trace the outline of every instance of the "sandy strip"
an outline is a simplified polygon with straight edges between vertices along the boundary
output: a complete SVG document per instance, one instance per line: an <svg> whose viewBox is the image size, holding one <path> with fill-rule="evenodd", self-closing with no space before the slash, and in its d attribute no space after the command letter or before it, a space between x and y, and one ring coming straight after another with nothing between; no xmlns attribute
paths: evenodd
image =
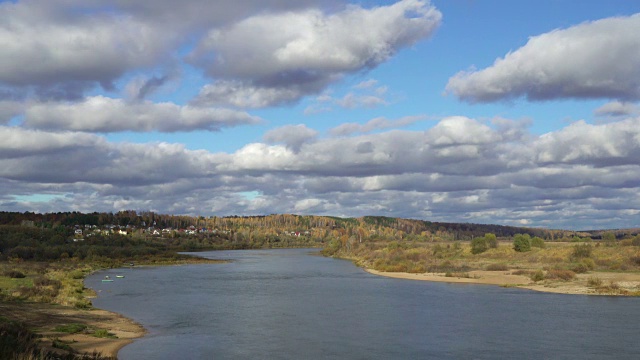
<svg viewBox="0 0 640 360"><path fill-rule="evenodd" d="M612 295L610 294L600 294L586 284L590 277L595 277L599 278L605 282L614 282L623 288L632 291L636 291L640 289L640 274L636 273L627 273L593 272L586 274L578 274L576 280L567 282L558 281L552 282L547 281L539 283L533 282L528 276L522 275L514 275L507 271L492 271L478 270L466 272L470 277L446 277L444 273L425 273L417 274L397 272L383 272L370 269L364 269L370 273L376 275L394 278L427 281L455 283L486 284L520 288L544 292L564 294L603 295Z"/></svg>
<svg viewBox="0 0 640 360"><path fill-rule="evenodd" d="M59 339L67 344L78 353L100 353L104 356L116 358L119 350L126 345L130 343L136 338L142 337L146 332L141 325L119 314L100 309L84 310L52 304L32 303L0 303L0 314L8 318L24 322L42 336L42 348L59 351L51 347L53 339ZM72 324L73 323L84 324L90 329L105 329L118 338L99 338L86 334L67 334L54 331L57 326Z"/></svg>
<svg viewBox="0 0 640 360"><path fill-rule="evenodd" d="M527 285L534 282L529 277L522 275L512 275L507 272L495 271L484 271L480 270L467 272L470 277L446 277L444 273L421 273L417 274L398 272L385 272L369 269L364 270L370 273L376 275L394 278L429 281L437 282L460 283L503 285Z"/></svg>

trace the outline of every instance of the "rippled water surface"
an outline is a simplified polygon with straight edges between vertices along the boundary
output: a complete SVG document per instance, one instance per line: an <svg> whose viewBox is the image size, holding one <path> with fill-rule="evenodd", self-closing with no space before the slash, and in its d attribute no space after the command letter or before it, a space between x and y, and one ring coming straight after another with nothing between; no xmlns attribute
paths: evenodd
<svg viewBox="0 0 640 360"><path fill-rule="evenodd" d="M549 294L494 286L447 284L385 278L371 275L349 262L313 255L314 250L289 249L207 252L197 254L209 258L234 260L230 263L105 270L86 279L86 285L100 292L93 304L97 307L121 313L143 324L150 333L119 351L119 359L376 359L640 359L640 299ZM110 283L101 283L104 274L115 278L116 273L127 276Z"/></svg>

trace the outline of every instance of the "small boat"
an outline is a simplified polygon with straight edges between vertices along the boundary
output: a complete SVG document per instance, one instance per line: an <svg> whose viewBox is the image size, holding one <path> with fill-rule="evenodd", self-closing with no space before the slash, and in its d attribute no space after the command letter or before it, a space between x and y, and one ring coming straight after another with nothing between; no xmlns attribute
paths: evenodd
<svg viewBox="0 0 640 360"><path fill-rule="evenodd" d="M111 279L102 279L102 282L112 282L115 280Z"/></svg>
<svg viewBox="0 0 640 360"><path fill-rule="evenodd" d="M105 278L106 279L108 279L106 280L110 279L110 276L106 275Z"/></svg>
<svg viewBox="0 0 640 360"><path fill-rule="evenodd" d="M126 276L122 275L116 275L116 278L123 278Z"/></svg>

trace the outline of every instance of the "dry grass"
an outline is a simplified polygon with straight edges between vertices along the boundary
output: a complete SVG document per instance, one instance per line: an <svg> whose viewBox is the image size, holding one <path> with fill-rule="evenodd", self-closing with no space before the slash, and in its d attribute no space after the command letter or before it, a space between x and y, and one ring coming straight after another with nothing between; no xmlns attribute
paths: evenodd
<svg viewBox="0 0 640 360"><path fill-rule="evenodd" d="M3 262L0 265L0 274L7 274L11 271L23 273L25 278L11 278L7 276L0 276L0 295L32 302L54 303L67 306L73 306L81 308L89 308L91 304L87 297L92 295L91 291L85 288L83 283L84 275L92 271L91 267L75 263L69 263Z"/></svg>
<svg viewBox="0 0 640 360"><path fill-rule="evenodd" d="M428 273L454 274L461 275L476 270L499 271L509 272L513 275L525 275L545 287L555 288L566 285L583 287L586 293L592 292L622 295L635 295L640 291L640 287L617 286L610 282L603 285L595 285L595 280L589 282L585 276L577 277L576 274L589 274L595 272L633 273L640 272L640 246L626 246L619 243L609 246L604 246L597 243L585 244L547 242L545 248L534 248L527 252L516 252L510 242L501 242L497 248L493 248L479 254L472 254L470 243L437 242L433 243L393 241L395 242L379 241L374 243L366 243L357 244L348 251L341 249L340 256L351 259L361 266L372 269L385 272Z"/></svg>

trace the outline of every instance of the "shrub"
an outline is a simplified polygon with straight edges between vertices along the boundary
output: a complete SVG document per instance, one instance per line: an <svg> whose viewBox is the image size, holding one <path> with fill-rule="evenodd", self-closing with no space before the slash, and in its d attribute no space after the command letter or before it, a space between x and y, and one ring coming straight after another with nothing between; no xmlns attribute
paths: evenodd
<svg viewBox="0 0 640 360"><path fill-rule="evenodd" d="M25 278L26 276L26 275L19 271L15 270L10 270L5 273L6 275L7 276L11 278Z"/></svg>
<svg viewBox="0 0 640 360"><path fill-rule="evenodd" d="M589 269L587 270L592 270L594 269L596 265L594 260L590 258L584 258L586 259L582 259L581 262L583 264Z"/></svg>
<svg viewBox="0 0 640 360"><path fill-rule="evenodd" d="M72 334L79 333L85 330L87 327L86 325L77 323L69 323L71 324L60 325L54 328L54 331Z"/></svg>
<svg viewBox="0 0 640 360"><path fill-rule="evenodd" d="M38 302L44 302L48 303L53 301L54 298L58 295L59 289L54 289L47 287L30 287L22 286L17 289L17 294L20 299Z"/></svg>
<svg viewBox="0 0 640 360"><path fill-rule="evenodd" d="M603 234L602 238L605 243L609 245L613 245L616 241L616 237L614 233L608 232Z"/></svg>
<svg viewBox="0 0 640 360"><path fill-rule="evenodd" d="M428 271L430 272L439 273L446 273L465 272L469 270L470 268L469 267L465 265L459 266L454 265L454 264L447 260L439 264L435 264L428 267Z"/></svg>
<svg viewBox="0 0 640 360"><path fill-rule="evenodd" d="M445 277L449 277L466 278L470 278L471 276L466 272L447 272L446 274L445 272Z"/></svg>
<svg viewBox="0 0 640 360"><path fill-rule="evenodd" d="M602 286L603 282L602 279L601 279L597 277L590 277L587 282L588 286L593 287L598 287Z"/></svg>
<svg viewBox="0 0 640 360"><path fill-rule="evenodd" d="M496 235L492 233L486 233L484 237L489 248L497 248L498 246Z"/></svg>
<svg viewBox="0 0 640 360"><path fill-rule="evenodd" d="M486 267L486 270L491 271L505 271L509 270L508 266L505 264L491 264Z"/></svg>
<svg viewBox="0 0 640 360"><path fill-rule="evenodd" d="M471 243L471 250L472 254L478 254L486 251L489 247L485 238L486 237L477 237L479 238L474 238Z"/></svg>
<svg viewBox="0 0 640 360"><path fill-rule="evenodd" d="M512 275L520 275L531 276L533 273L534 272L530 270L526 270L520 269L515 271L514 272L513 270Z"/></svg>
<svg viewBox="0 0 640 360"><path fill-rule="evenodd" d="M117 338L114 333L109 333L108 330L104 329L97 329L93 334L94 337L103 338Z"/></svg>
<svg viewBox="0 0 640 360"><path fill-rule="evenodd" d="M75 270L70 273L72 279L83 279L85 276L84 272L80 270Z"/></svg>
<svg viewBox="0 0 640 360"><path fill-rule="evenodd" d="M58 280L50 279L43 276L40 276L34 279L34 285L37 286L43 286L41 287L49 286L53 287L55 289L60 289L62 285L60 281Z"/></svg>
<svg viewBox="0 0 640 360"><path fill-rule="evenodd" d="M569 270L555 269L550 269L545 276L546 279L556 279L560 280L567 281L574 279L576 275L573 271Z"/></svg>
<svg viewBox="0 0 640 360"><path fill-rule="evenodd" d="M77 300L73 306L79 309L90 309L92 305L91 301L89 299L83 298L84 299Z"/></svg>
<svg viewBox="0 0 640 360"><path fill-rule="evenodd" d="M530 275L532 280L535 282L541 281L544 280L545 276L542 270L537 270L536 272Z"/></svg>
<svg viewBox="0 0 640 360"><path fill-rule="evenodd" d="M531 239L531 247L544 248L545 248L545 243L543 239L539 237L536 236Z"/></svg>
<svg viewBox="0 0 640 360"><path fill-rule="evenodd" d="M530 236L527 234L516 234L514 237L514 243L513 241L514 250L518 252L526 252L531 250Z"/></svg>
<svg viewBox="0 0 640 360"><path fill-rule="evenodd" d="M52 347L55 348L64 350L69 352L73 352L73 350L70 345L63 341L60 341L62 340L55 338L57 339L53 339L52 343Z"/></svg>
<svg viewBox="0 0 640 360"><path fill-rule="evenodd" d="M573 251L572 256L574 258L580 259L581 258L587 258L591 257L592 250L592 246L589 244L583 244L581 245L576 245L573 247Z"/></svg>
<svg viewBox="0 0 640 360"><path fill-rule="evenodd" d="M589 269L588 268L583 262L575 264L572 268L572 271L576 273L584 273L588 272Z"/></svg>

